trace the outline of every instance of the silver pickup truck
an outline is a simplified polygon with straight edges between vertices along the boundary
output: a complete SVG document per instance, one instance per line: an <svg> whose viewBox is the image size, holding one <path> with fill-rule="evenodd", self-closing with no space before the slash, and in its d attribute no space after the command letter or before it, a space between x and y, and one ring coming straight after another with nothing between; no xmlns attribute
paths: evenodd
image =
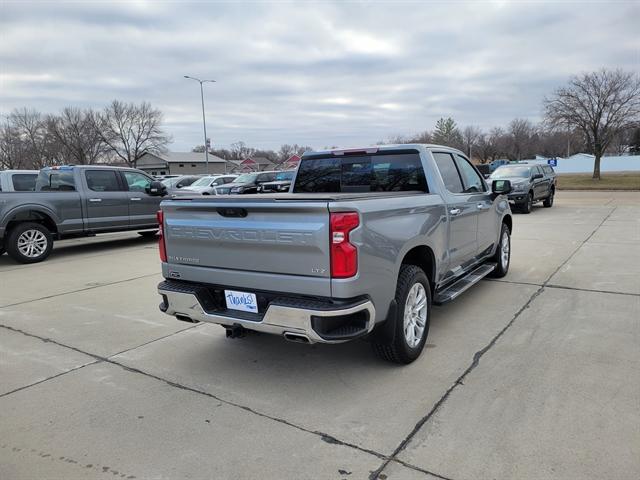
<svg viewBox="0 0 640 480"><path fill-rule="evenodd" d="M162 197L167 188L141 171L129 168L90 165L92 166L65 166L44 168L39 173L35 183L35 191L21 192L0 192L0 255L6 250L11 257L22 263L34 263L46 259L50 254L54 240L68 237L92 235L98 233L131 230L142 230L142 235L155 235L157 228L157 211Z"/></svg>
<svg viewBox="0 0 640 480"><path fill-rule="evenodd" d="M161 228L160 253L165 280L157 286L162 299L160 309L182 321L209 322L225 326L229 337L241 336L249 329L283 336L287 340L306 343L338 343L366 337L380 356L396 363L410 363L420 355L427 337L431 305L448 302L487 275L503 277L509 268L512 218L506 195L511 191L509 180L496 180L490 188L468 159L459 150L433 145L410 144L350 150L305 152L294 178L291 193L258 195L178 198L162 202L159 218Z"/></svg>

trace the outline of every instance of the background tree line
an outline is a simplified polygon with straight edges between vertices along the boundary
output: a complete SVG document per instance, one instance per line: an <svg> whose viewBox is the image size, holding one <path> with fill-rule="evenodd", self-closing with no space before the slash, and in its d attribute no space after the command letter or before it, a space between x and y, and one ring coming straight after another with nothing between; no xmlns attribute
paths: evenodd
<svg viewBox="0 0 640 480"><path fill-rule="evenodd" d="M101 163L122 164L135 167L138 159L146 152L159 153L165 150L171 139L161 128L162 113L145 102L138 104L128 103L115 100L102 110L82 109L71 107L64 108L59 114L43 114L35 110L26 108L14 110L0 124L0 168L13 169L37 169L47 166L63 164L90 164Z"/></svg>
<svg viewBox="0 0 640 480"><path fill-rule="evenodd" d="M600 179L600 158L606 154L640 154L640 77L637 73L604 69L594 72L586 73L572 77L566 85L557 89L549 96L543 99L544 119L539 125L522 118L513 119L506 127L494 127L486 131L474 125L459 127L451 117L439 119L433 130L427 130L415 135L394 137L383 143L434 143L453 147L466 152L468 156L484 163L500 158L515 160L534 158L536 154L548 157L567 156L576 153L589 153L595 155L593 178Z"/></svg>
<svg viewBox="0 0 640 480"><path fill-rule="evenodd" d="M499 158L514 160L532 158L536 155L555 157L581 152L595 155L593 178L600 178L600 159L605 154L640 153L640 74L633 72L603 69L575 76L543 100L544 121L536 124L525 118L515 118L505 127L498 126L485 130L473 125L461 127L450 117L439 119L433 130L426 130L415 135L397 136L381 143L434 143L458 148L483 164ZM161 128L162 113L145 102L137 104L115 100L102 110L66 108L56 115L47 115L25 108L13 111L0 124L0 168L27 169L59 164L119 163L135 167L138 159L145 153L163 153L171 139ZM212 149L211 153L228 160L240 160L250 157L265 157L277 164L284 161L294 154L300 155L311 148L307 146L284 144L277 151L252 148L240 140L228 148ZM204 145L194 147L193 151L204 151Z"/></svg>
<svg viewBox="0 0 640 480"><path fill-rule="evenodd" d="M259 149L248 146L243 140L230 144L229 148L210 149L210 153L226 160L242 160L253 157L263 157L268 159L274 163L281 163L286 161L293 155L297 155L301 156L304 152L312 150L311 146L303 146L296 144L282 144L278 150L271 150ZM204 152L204 145L198 145L191 150L194 152Z"/></svg>

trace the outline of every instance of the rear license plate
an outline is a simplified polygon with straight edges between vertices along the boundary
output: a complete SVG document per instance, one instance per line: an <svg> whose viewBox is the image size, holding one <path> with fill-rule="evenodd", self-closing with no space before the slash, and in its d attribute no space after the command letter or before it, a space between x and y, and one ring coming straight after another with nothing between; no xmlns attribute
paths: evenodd
<svg viewBox="0 0 640 480"><path fill-rule="evenodd" d="M225 290L225 295L226 305L228 309L236 310L253 313L258 313L258 309L256 295L252 293L242 292L229 290Z"/></svg>

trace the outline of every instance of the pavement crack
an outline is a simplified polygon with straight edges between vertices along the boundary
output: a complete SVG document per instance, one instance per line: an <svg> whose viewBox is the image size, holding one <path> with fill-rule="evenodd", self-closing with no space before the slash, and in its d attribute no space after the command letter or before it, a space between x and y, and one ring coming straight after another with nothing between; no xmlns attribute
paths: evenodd
<svg viewBox="0 0 640 480"><path fill-rule="evenodd" d="M145 376L162 382L175 388L206 396L224 404L241 409L252 414L283 424L296 429L319 437L324 441L331 444L352 448L371 455L381 459L386 460L387 456L379 452L348 442L339 439L329 434L319 431L309 429L291 422L287 420L260 412L249 407L217 396L211 393L193 387L187 386L121 363L113 359L114 355L107 357L85 351L76 347L70 346L49 338L37 335L9 326L0 324L0 328L5 328L5 329L60 346L88 356L95 360L87 365L91 365L103 362L117 366L127 371ZM21 388L0 396L0 398L16 391L24 389L42 382L42 381ZM191 328L197 328L197 325L173 333L161 338L165 338ZM125 351L130 351L143 345L141 345ZM145 344L148 344L161 339L159 338ZM62 375L60 374L46 380L52 379ZM78 370L80 367L73 370Z"/></svg>
<svg viewBox="0 0 640 480"><path fill-rule="evenodd" d="M443 480L454 480L450 477L447 477L422 468L406 462L402 460L396 458L391 461L397 463L407 468L429 475L437 478Z"/></svg>
<svg viewBox="0 0 640 480"><path fill-rule="evenodd" d="M555 289L559 289L575 291L583 292L596 293L619 295L638 297L640 297L640 294L633 293L629 292L622 292L605 290L595 289L581 288L561 285L547 284L544 288Z"/></svg>
<svg viewBox="0 0 640 480"><path fill-rule="evenodd" d="M516 312L512 318L491 340L485 347L475 353L471 363L467 368L453 383L433 406L430 411L417 422L409 434L405 437L394 451L383 463L379 468L370 475L370 480L378 479L383 470L386 468L391 461L398 461L397 457L406 447L420 430L435 414L439 409L447 400L451 394L458 386L463 385L465 377L471 373L479 364L480 360L497 342L514 323L517 319L542 292L545 288L542 286L532 294L524 305Z"/></svg>
<svg viewBox="0 0 640 480"><path fill-rule="evenodd" d="M4 308L17 306L29 303L58 297L95 289L119 284L134 281L139 279L151 277L160 275L158 273L153 273L139 276L117 281L94 285L89 286L85 288L60 293L28 300L17 302L10 304L0 305L0 308Z"/></svg>
<svg viewBox="0 0 640 480"><path fill-rule="evenodd" d="M173 387L201 395L203 395L230 406L235 407L247 412L285 425L296 429L319 437L325 442L336 445L349 447L376 457L385 460L387 456L374 450L365 448L355 444L341 440L329 434L320 431L312 430L284 419L277 417L255 410L250 407L222 398L216 395L197 388L181 384L150 373L137 368L126 365L111 359L105 359L106 362L116 365L130 372L139 374L162 382Z"/></svg>
<svg viewBox="0 0 640 480"><path fill-rule="evenodd" d="M7 396L12 394L32 387L48 381L62 376L67 374L81 369L87 366L94 365L101 362L99 360L95 360L82 365L81 365L46 378L30 384L22 386L11 391L0 394L0 398Z"/></svg>
<svg viewBox="0 0 640 480"><path fill-rule="evenodd" d="M567 259L556 268L541 285L536 284L534 285L540 287L531 295L527 301L514 315L504 328L497 333L485 347L475 353L469 366L453 383L438 400L427 414L420 419L409 433L400 443L389 457L386 458L378 469L371 473L370 480L376 480L388 465L391 461L400 462L397 457L406 447L420 430L435 414L446 401L454 390L459 386L464 384L464 380L479 364L482 357L490 350L494 347L497 342L515 322L518 318L547 287L551 279L574 257L581 247L589 241L598 230L615 211L617 207L614 207L589 236L580 243ZM521 283L519 282L507 282L510 283Z"/></svg>

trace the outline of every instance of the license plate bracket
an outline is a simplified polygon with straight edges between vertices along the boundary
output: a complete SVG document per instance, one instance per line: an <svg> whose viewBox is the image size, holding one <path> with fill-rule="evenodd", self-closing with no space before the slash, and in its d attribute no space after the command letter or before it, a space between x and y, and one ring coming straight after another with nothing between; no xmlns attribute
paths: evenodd
<svg viewBox="0 0 640 480"><path fill-rule="evenodd" d="M254 293L230 290L224 290L225 300L227 309L240 311L258 314L258 304L256 295Z"/></svg>

